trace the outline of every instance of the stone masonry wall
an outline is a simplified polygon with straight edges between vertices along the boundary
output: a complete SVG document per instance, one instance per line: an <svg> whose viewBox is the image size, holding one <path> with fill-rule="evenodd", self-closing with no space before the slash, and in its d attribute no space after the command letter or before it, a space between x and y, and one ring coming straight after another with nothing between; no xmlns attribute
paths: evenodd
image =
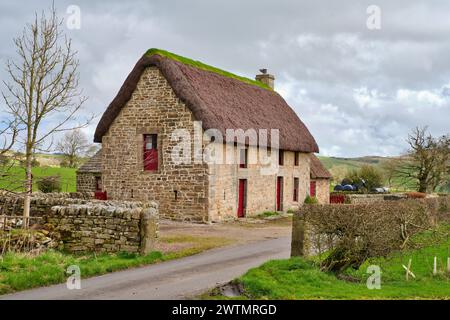
<svg viewBox="0 0 450 320"><path fill-rule="evenodd" d="M101 177L101 173L81 172L77 172L76 177L76 188L77 192L95 192L96 190L96 177Z"/></svg>
<svg viewBox="0 0 450 320"><path fill-rule="evenodd" d="M50 211L51 207L57 205L80 204L87 203L93 199L93 193L76 192L74 193L33 193L31 198L30 209L30 216L42 216ZM24 198L23 194L15 194L4 191L0 191L0 215L23 215L23 206Z"/></svg>
<svg viewBox="0 0 450 320"><path fill-rule="evenodd" d="M330 202L330 180L328 179L315 179L316 183L316 196L318 200L319 204L329 204Z"/></svg>
<svg viewBox="0 0 450 320"><path fill-rule="evenodd" d="M209 209L211 220L216 221L232 219L237 217L239 179L247 179L247 197L246 216L256 215L264 211L276 211L276 180L278 176L283 176L283 212L292 209L296 209L303 204L304 200L309 189L310 176L309 159L309 154L303 153L299 153L299 166L294 166L294 152L284 151L284 165L279 167L279 171L275 174L266 175L261 172L262 167L260 163L249 164L246 168L241 168L236 164L209 165ZM294 176L299 178L299 194L297 203L293 201ZM254 147L250 147L248 153L249 158L257 159L256 155L258 150ZM237 147L234 150L236 158L237 156ZM224 155L226 148L224 145Z"/></svg>
<svg viewBox="0 0 450 320"><path fill-rule="evenodd" d="M79 205L73 204L66 206L54 206L49 214L45 215L43 223L52 227L55 232L59 233L65 250L72 252L128 252L145 254L151 251L158 234L158 209L157 204L153 202L144 204L136 202L96 202Z"/></svg>
<svg viewBox="0 0 450 320"><path fill-rule="evenodd" d="M149 67L144 72L131 98L115 120L102 140L102 184L103 188L111 199L124 200L159 201L161 217L185 221L202 222L209 221L208 212L208 169L206 164L196 164L192 161L188 164L179 165L174 163L171 154L173 147L180 143L171 139L172 132L177 129L182 129L194 136L194 121L192 113L183 102L178 99L166 79L156 67ZM143 171L143 134L157 134L159 163L158 172Z"/></svg>
<svg viewBox="0 0 450 320"><path fill-rule="evenodd" d="M115 252L120 251L146 253L150 252L154 246L154 242L158 235L158 222L159 216L157 203L153 202L109 201L94 200L91 193L34 193L31 199L31 217L39 217L31 220L30 225L37 223L52 231L52 234L59 234L64 250L75 252L95 251L104 252ZM21 216L23 209L23 195L18 195L6 192L0 192L0 215L10 215Z"/></svg>

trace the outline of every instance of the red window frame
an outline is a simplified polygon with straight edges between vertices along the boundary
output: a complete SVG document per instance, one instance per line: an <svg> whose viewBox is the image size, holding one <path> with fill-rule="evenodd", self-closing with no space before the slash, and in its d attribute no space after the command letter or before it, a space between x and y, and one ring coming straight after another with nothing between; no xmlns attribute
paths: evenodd
<svg viewBox="0 0 450 320"><path fill-rule="evenodd" d="M145 171L154 171L158 170L158 143L157 134L144 134L143 137L143 166Z"/></svg>
<svg viewBox="0 0 450 320"><path fill-rule="evenodd" d="M299 178L295 177L294 178L294 183L293 196L293 200L294 202L298 202L299 185Z"/></svg>

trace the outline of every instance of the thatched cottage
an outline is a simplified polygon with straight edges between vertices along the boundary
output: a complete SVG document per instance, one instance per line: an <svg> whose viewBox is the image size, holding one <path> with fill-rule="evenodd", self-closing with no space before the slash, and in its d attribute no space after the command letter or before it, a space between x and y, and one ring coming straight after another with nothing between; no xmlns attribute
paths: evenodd
<svg viewBox="0 0 450 320"><path fill-rule="evenodd" d="M274 77L264 70L252 80L161 50L150 49L137 63L104 113L96 129L94 141L102 144L102 151L78 170L77 185L79 191L90 191L99 190L106 193L108 199L155 200L159 202L161 215L171 219L205 222L257 214L266 211L283 211L300 206L311 191L311 161L315 162L313 153L320 151L317 144L305 125L279 94L274 89ZM259 134L257 143L246 135L243 141L235 137L227 142L216 138L220 134L227 138L230 129L245 132L269 132L265 143ZM213 145L216 154L232 155L237 162L220 161L212 163L202 160L202 154ZM276 160L276 171L264 171L266 164L261 162L259 152L268 146L267 157ZM180 140L186 139L179 132L192 139L183 145L182 151L189 151L181 162L174 158L174 150L179 151ZM328 187L316 182L316 193L322 188L328 192ZM278 141L278 148L272 148L274 140ZM272 130L278 130L278 139Z"/></svg>

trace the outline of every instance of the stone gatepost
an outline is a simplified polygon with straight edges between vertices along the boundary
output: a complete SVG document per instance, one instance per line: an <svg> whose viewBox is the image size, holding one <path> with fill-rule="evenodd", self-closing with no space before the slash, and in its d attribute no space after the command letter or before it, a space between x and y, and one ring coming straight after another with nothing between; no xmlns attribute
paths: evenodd
<svg viewBox="0 0 450 320"><path fill-rule="evenodd" d="M306 240L307 235L306 220L305 214L301 212L296 212L293 216L292 229L291 252L291 257L302 256L306 256L308 251L307 246Z"/></svg>
<svg viewBox="0 0 450 320"><path fill-rule="evenodd" d="M158 236L158 227L159 219L158 210L156 206L152 206L148 208L144 208L141 212L140 234L141 238L140 247L140 254L144 255L154 251L155 245L156 240Z"/></svg>

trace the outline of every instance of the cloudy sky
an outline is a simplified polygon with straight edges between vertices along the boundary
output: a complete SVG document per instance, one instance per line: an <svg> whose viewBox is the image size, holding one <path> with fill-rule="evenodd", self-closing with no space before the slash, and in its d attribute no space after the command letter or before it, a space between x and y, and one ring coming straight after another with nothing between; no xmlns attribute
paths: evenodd
<svg viewBox="0 0 450 320"><path fill-rule="evenodd" d="M65 29L68 36L72 38L80 61L81 85L89 99L83 112L101 115L140 56L150 47L162 48L252 78L263 66L276 76L276 90L281 93L306 124L319 143L321 154L335 156L396 155L406 150L405 137L412 127L428 125L434 135L450 133L450 1L360 1L268 1L264 0L244 1L181 0L177 1L68 1L56 0L55 4L60 17L68 19L67 9L72 4L81 9L81 29ZM35 12L50 7L51 1L0 0L0 64L15 56L12 38L19 35L25 23L30 22ZM380 29L369 29L366 21L372 16L366 12L370 5L377 5L381 10ZM98 118L84 131L92 138ZM0 79L5 79L6 73L0 68Z"/></svg>

